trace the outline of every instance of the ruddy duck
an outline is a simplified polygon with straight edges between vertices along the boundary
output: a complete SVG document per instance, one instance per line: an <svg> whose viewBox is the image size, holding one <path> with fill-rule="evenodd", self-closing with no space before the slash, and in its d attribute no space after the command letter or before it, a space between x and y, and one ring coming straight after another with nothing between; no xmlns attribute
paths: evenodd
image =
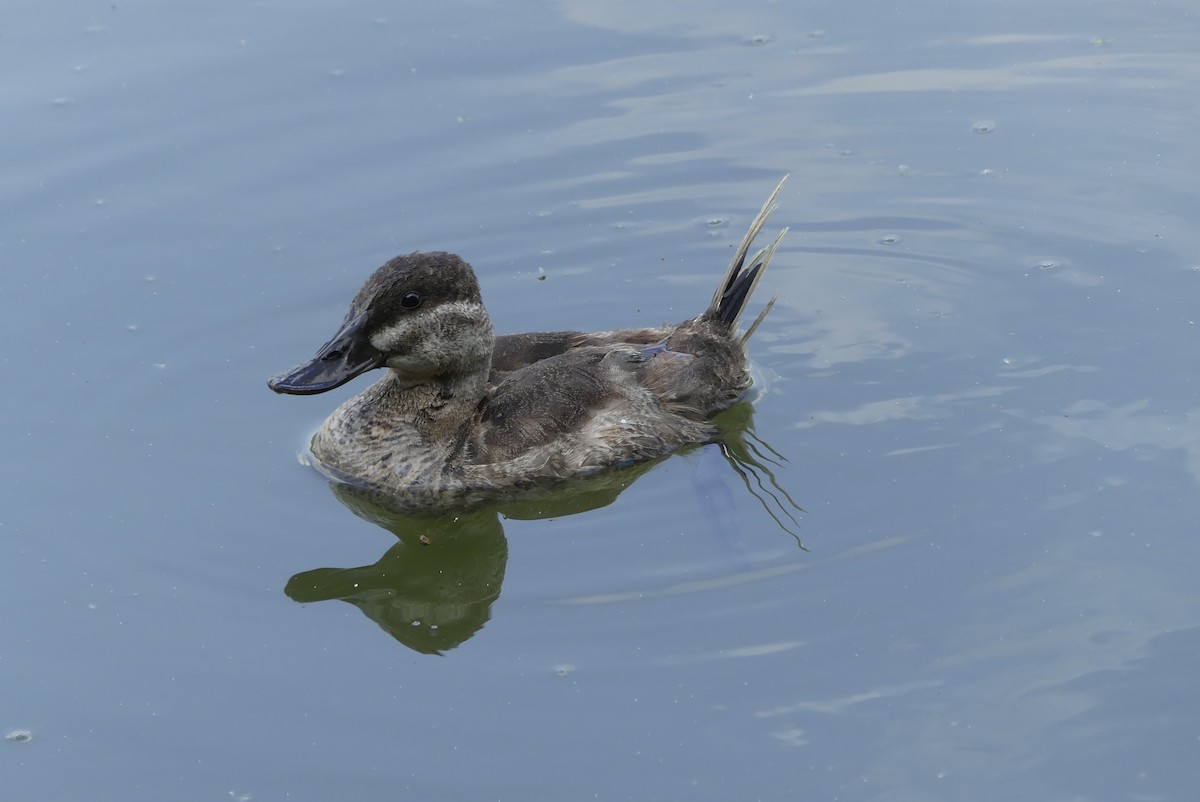
<svg viewBox="0 0 1200 802"><path fill-rule="evenodd" d="M377 269L356 294L339 329L312 360L271 378L267 385L276 392L305 395L329 391L370 370L386 366L384 377L336 409L315 435L310 448L322 467L335 476L386 493L434 498L486 494L587 475L604 468L650 460L686 445L713 441L716 431L708 419L735 403L750 384L744 345L775 302L773 297L744 333L737 333L738 321L786 229L768 247L746 259L752 242L774 209L782 181L755 217L706 311L677 325L598 332L542 332L495 336L472 268L457 255L441 252L400 255Z"/></svg>

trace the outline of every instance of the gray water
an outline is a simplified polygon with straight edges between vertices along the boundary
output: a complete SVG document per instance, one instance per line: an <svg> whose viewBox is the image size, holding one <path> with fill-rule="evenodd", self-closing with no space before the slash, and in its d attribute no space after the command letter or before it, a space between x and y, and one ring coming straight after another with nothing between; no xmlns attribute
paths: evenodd
<svg viewBox="0 0 1200 802"><path fill-rule="evenodd" d="M1200 402L1197 397L1200 33L1191 3L727 4L57 3L10 3L0 38L0 284L8 390L0 553L0 788L5 799L1191 800L1198 740ZM455 518L413 521L335 492L297 457L320 420L368 380L313 398L274 397L264 379L309 356L334 330L359 282L387 257L417 249L452 249L474 264L499 331L607 328L679 320L699 312L758 205L784 173L792 174L772 225L791 227L754 304L781 299L753 340L755 403L727 422L752 466L743 479L713 445L617 476L585 496Z"/></svg>

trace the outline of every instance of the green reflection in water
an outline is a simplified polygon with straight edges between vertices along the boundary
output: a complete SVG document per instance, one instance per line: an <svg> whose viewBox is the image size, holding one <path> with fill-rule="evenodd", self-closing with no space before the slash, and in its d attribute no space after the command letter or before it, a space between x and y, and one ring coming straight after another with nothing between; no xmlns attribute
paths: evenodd
<svg viewBox="0 0 1200 802"><path fill-rule="evenodd" d="M333 481L329 484L335 496L356 515L395 534L398 540L375 564L353 568L319 568L294 575L284 588L287 595L298 603L338 599L354 605L395 639L416 652L441 655L471 638L490 618L492 604L500 595L509 553L501 517L525 520L563 517L596 510L612 503L628 487L666 458L603 472L589 478L521 491L521 496L489 501L464 510L422 509L411 496L400 496L352 483ZM796 513L802 510L776 481L771 466L779 467L784 458L754 434L752 405L744 402L721 414L715 421L721 433L719 454L780 528L798 541ZM740 535L733 496L721 475L715 475L702 459L694 476L697 502L725 536L737 540Z"/></svg>

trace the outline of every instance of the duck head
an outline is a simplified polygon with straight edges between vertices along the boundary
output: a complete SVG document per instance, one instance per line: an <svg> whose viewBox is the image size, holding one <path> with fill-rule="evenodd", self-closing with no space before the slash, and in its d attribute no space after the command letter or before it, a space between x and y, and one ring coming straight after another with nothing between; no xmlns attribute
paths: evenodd
<svg viewBox="0 0 1200 802"><path fill-rule="evenodd" d="M279 393L307 395L329 391L374 368L387 367L406 385L418 385L445 378L480 376L486 381L495 340L492 325L484 307L475 273L465 261L452 253L413 253L389 260L370 276L355 296L339 329L311 360L270 378L267 386Z"/></svg>

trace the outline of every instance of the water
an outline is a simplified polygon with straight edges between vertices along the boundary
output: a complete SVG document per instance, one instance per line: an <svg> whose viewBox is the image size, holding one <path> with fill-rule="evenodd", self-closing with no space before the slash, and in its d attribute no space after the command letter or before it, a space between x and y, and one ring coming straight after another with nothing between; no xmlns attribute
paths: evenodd
<svg viewBox="0 0 1200 802"><path fill-rule="evenodd" d="M1200 708L1193 690L1200 608L1195 579L1200 443L1195 365L1197 269L1197 22L1189 4L839 5L455 4L415 8L363 4L12 4L5 33L0 258L9 418L0 531L0 731L0 785L9 799L118 799L1191 799ZM751 345L759 381L753 419L734 422L763 469L741 478L712 446L622 475L589 496L451 521L403 521L336 495L295 457L324 416L363 381L316 398L276 398L263 383L325 342L362 278L394 253L450 248L474 263L499 331L656 324L698 312L761 200L784 172L792 175L774 223L792 228L759 292L781 298Z"/></svg>

